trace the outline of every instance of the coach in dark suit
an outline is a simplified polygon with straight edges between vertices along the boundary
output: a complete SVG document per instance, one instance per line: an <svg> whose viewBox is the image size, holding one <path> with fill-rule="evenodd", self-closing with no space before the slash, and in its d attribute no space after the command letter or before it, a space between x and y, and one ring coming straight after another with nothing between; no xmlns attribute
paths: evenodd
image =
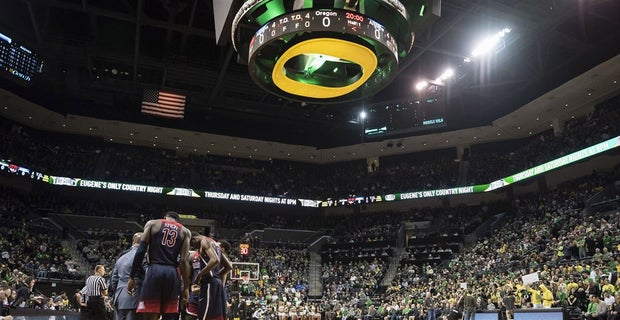
<svg viewBox="0 0 620 320"><path fill-rule="evenodd" d="M141 315L136 314L136 310L140 295L141 281L140 277L136 277L136 288L137 294L130 295L127 289L127 284L131 270L133 260L140 242L142 232L139 232L133 235L132 243L132 247L118 258L114 267L110 281L110 288L112 289L114 299L113 304L115 312L115 320L137 320L142 319Z"/></svg>

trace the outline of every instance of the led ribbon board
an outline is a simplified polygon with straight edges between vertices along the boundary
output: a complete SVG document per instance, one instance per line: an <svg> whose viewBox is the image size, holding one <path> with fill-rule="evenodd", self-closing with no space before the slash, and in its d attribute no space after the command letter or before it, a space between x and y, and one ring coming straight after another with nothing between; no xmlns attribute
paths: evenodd
<svg viewBox="0 0 620 320"><path fill-rule="evenodd" d="M491 182L485 192L492 191L509 185L547 172L576 162L604 152L616 148L620 146L620 136L618 136L580 150L567 155L528 169L502 179Z"/></svg>
<svg viewBox="0 0 620 320"><path fill-rule="evenodd" d="M279 205L309 207L328 207L385 202L467 194L489 192L532 177L620 147L620 135L589 147L499 180L484 184L443 189L429 190L370 196L353 196L348 198L320 200L263 196L231 193L174 187L152 186L100 181L47 175L0 159L0 173L4 172L18 176L27 177L31 179L57 186L61 186L109 190L155 194L164 194L170 196L177 196L261 203Z"/></svg>
<svg viewBox="0 0 620 320"><path fill-rule="evenodd" d="M232 32L233 43L241 59L247 61L250 75L257 84L267 91L284 98L301 101L328 102L337 102L354 100L374 93L387 85L397 73L399 61L407 56L412 47L414 36L408 8L398 0L332 1L299 0L295 1L273 0L251 0L244 3L233 21Z"/></svg>

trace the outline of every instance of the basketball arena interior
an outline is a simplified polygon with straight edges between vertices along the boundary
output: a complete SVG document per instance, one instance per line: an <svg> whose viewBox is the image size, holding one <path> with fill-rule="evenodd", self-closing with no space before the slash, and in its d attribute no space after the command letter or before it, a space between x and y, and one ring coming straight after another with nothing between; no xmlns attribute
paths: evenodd
<svg viewBox="0 0 620 320"><path fill-rule="evenodd" d="M227 255L234 267L226 283L228 319L328 320L337 319L463 319L465 297L473 297L476 319L620 319L620 0L0 0L0 299L3 319L83 319L76 296L96 265L105 265L107 282L120 254L132 246L132 237L148 221L175 210L186 228L233 245ZM114 319L114 301L110 292L108 319Z"/></svg>

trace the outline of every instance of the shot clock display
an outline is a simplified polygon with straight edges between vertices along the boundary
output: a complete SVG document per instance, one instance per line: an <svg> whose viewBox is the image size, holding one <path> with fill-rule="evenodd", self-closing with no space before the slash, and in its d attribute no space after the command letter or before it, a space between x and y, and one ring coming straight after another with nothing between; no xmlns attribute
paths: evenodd
<svg viewBox="0 0 620 320"><path fill-rule="evenodd" d="M269 92L288 99L318 102L338 102L354 100L374 93L387 85L397 73L399 61L406 59L413 45L414 34L429 23L413 23L414 20L423 20L430 23L432 19L426 19L434 12L423 8L438 6L439 1L409 1L407 7L397 0L368 0L364 1L318 0L289 1L279 0L249 0L244 3L233 21L232 36L233 44L240 57L247 62L250 75L257 84Z"/></svg>
<svg viewBox="0 0 620 320"><path fill-rule="evenodd" d="M42 62L37 57L35 53L29 49L17 43L10 37L1 33L0 34L0 71L5 77L23 84L30 84L33 80L34 75L42 72Z"/></svg>
<svg viewBox="0 0 620 320"><path fill-rule="evenodd" d="M250 253L250 244L244 243L240 243L239 246L239 254L242 256L248 256Z"/></svg>

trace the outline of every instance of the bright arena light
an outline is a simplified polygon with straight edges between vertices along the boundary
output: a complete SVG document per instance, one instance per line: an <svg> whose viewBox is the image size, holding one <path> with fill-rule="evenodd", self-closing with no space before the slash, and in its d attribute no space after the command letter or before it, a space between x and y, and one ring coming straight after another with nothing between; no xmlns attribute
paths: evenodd
<svg viewBox="0 0 620 320"><path fill-rule="evenodd" d="M418 82L415 86L415 87L417 90L421 90L425 88L428 84L429 83L425 81L422 81Z"/></svg>
<svg viewBox="0 0 620 320"><path fill-rule="evenodd" d="M473 58L487 54L493 50L498 45L500 41L504 36L504 35L508 33L512 30L508 28L504 28L494 35L490 37L484 39L477 44L471 54Z"/></svg>
<svg viewBox="0 0 620 320"><path fill-rule="evenodd" d="M454 75L454 70L451 68L450 68L445 71L444 72L440 77L441 80L446 80Z"/></svg>

